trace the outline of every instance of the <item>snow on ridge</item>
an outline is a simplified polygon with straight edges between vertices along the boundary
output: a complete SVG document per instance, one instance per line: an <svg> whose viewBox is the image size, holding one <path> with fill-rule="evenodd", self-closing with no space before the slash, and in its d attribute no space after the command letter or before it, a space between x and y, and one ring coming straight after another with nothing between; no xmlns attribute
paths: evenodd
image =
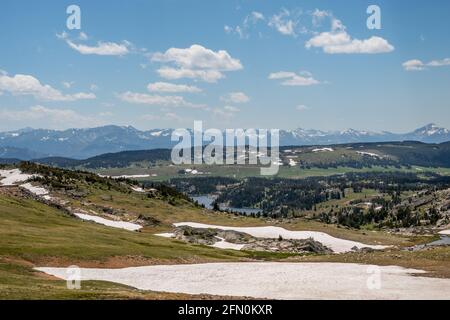
<svg viewBox="0 0 450 320"><path fill-rule="evenodd" d="M358 154L377 158L384 158L384 156L376 154L376 153L367 152L361 151L357 151Z"/></svg>
<svg viewBox="0 0 450 320"><path fill-rule="evenodd" d="M312 150L312 152L332 152L335 150L331 148L323 147L325 148L317 148Z"/></svg>

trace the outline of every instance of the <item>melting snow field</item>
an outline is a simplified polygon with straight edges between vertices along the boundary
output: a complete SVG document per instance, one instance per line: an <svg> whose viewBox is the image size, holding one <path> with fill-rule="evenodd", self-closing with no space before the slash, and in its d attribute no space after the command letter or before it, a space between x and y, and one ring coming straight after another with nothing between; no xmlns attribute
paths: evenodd
<svg viewBox="0 0 450 320"><path fill-rule="evenodd" d="M38 187L34 186L30 183L26 183L19 186L25 189L38 196L42 196L44 199L49 200L52 198L49 195L49 191L46 189L42 187Z"/></svg>
<svg viewBox="0 0 450 320"><path fill-rule="evenodd" d="M210 246L213 247L223 249L229 249L240 250L245 246L242 244L236 244L229 242L228 243L225 239L218 237L217 237L220 241L215 243L212 245Z"/></svg>
<svg viewBox="0 0 450 320"><path fill-rule="evenodd" d="M345 263L246 263L217 263L186 265L167 265L136 267L120 269L99 269L81 268L81 280L97 280L114 282L134 287L141 290L194 294L205 294L275 299L450 299L450 279L441 279L415 276L412 274L424 274L424 271L393 266L375 266ZM35 268L38 270L65 280L70 275L65 268Z"/></svg>
<svg viewBox="0 0 450 320"><path fill-rule="evenodd" d="M328 247L336 253L342 253L352 251L352 247L362 248L366 247L374 249L382 249L387 248L387 246L377 245L367 245L362 243L333 237L323 232L305 231L290 231L280 227L269 226L265 227L230 227L211 225L189 222L174 223L175 227L184 226L189 226L195 228L206 228L226 230L232 230L249 234L252 236L259 238L267 238L276 239L280 236L285 239L305 239L312 238L317 241Z"/></svg>
<svg viewBox="0 0 450 320"><path fill-rule="evenodd" d="M136 231L142 228L140 225L128 222L120 221L116 221L105 219L101 217L90 215L79 213L75 213L76 216L83 220L92 221L106 226L123 229L131 231Z"/></svg>
<svg viewBox="0 0 450 320"><path fill-rule="evenodd" d="M12 186L18 183L24 182L25 181L33 177L34 177L34 175L26 174L22 173L19 169L13 169L11 170L0 170L0 175L3 179L0 180L0 184L6 186Z"/></svg>

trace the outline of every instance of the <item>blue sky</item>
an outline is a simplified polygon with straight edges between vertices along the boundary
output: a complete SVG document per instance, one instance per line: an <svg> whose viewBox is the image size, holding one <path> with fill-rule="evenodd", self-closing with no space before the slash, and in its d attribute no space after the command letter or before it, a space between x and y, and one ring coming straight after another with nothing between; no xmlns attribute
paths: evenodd
<svg viewBox="0 0 450 320"><path fill-rule="evenodd" d="M450 128L450 46L448 42L450 1L362 1L236 1L189 1L15 1L3 0L0 5L0 117L0 130L12 130L24 127L63 129L73 127L89 127L108 124L132 125L140 129L192 127L194 120L203 120L205 127L231 128L244 127L292 129L297 127L327 130L356 129L399 132L408 131L431 122ZM71 3L81 7L81 30L68 30L66 9ZM373 3L381 8L381 30L368 30L366 8Z"/></svg>

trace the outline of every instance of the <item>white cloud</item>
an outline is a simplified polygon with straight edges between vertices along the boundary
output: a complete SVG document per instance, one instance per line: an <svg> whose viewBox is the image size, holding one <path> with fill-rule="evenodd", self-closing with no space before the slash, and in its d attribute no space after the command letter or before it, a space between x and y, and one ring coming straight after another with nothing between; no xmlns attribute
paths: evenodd
<svg viewBox="0 0 450 320"><path fill-rule="evenodd" d="M427 69L427 67L436 67L449 66L450 64L450 58L444 58L446 59L438 60L433 60L427 63L422 62L421 60L415 59L409 60L405 62L402 64L403 68L407 71L421 71Z"/></svg>
<svg viewBox="0 0 450 320"><path fill-rule="evenodd" d="M261 20L265 20L265 18L263 14L261 12L253 11L252 13L245 18L244 23L248 23L250 22L254 24Z"/></svg>
<svg viewBox="0 0 450 320"><path fill-rule="evenodd" d="M310 109L305 105L298 105L297 107L296 105L296 110L301 111L305 111Z"/></svg>
<svg viewBox="0 0 450 320"><path fill-rule="evenodd" d="M426 66L425 65L422 61L415 59L411 60L409 60L405 62L402 64L403 68L407 71L417 71L424 70Z"/></svg>
<svg viewBox="0 0 450 320"><path fill-rule="evenodd" d="M79 37L79 39L83 41L88 40L88 38L89 38L87 34L83 32L80 32Z"/></svg>
<svg viewBox="0 0 450 320"><path fill-rule="evenodd" d="M122 101L134 104L139 104L152 105L166 107L182 107L203 108L203 105L194 104L187 101L181 96L169 96L153 95L131 92L129 91L124 93L119 94L118 96Z"/></svg>
<svg viewBox="0 0 450 320"><path fill-rule="evenodd" d="M246 103L250 101L250 99L245 93L241 92L233 92L221 97L221 100L226 102L237 103Z"/></svg>
<svg viewBox="0 0 450 320"><path fill-rule="evenodd" d="M202 90L196 86L182 85L164 82L157 82L155 83L150 83L147 87L149 91L154 92L160 92L177 93L182 92L191 93L195 93L202 92Z"/></svg>
<svg viewBox="0 0 450 320"><path fill-rule="evenodd" d="M426 65L434 67L446 66L450 65L450 58L446 58L442 60L433 60Z"/></svg>
<svg viewBox="0 0 450 320"><path fill-rule="evenodd" d="M70 40L66 39L67 44L73 49L84 55L90 55L113 56L121 56L125 55L129 53L129 42L118 43L110 42L98 42L96 46L91 46L80 44L76 44Z"/></svg>
<svg viewBox="0 0 450 320"><path fill-rule="evenodd" d="M279 72L271 73L268 78L271 80L284 80L280 83L285 86L309 86L313 85L320 84L320 81L317 80L312 77L311 73L307 72L303 72L299 74L292 72L281 71Z"/></svg>
<svg viewBox="0 0 450 320"><path fill-rule="evenodd" d="M291 13L290 11L286 9L282 9L280 13L278 14L273 15L270 19L268 25L273 28L274 28L280 33L284 35L292 36L296 36L296 34L295 29L299 21L291 19Z"/></svg>
<svg viewBox="0 0 450 320"><path fill-rule="evenodd" d="M240 109L236 107L232 106L228 106L228 105L224 107L225 110L231 112L240 112Z"/></svg>
<svg viewBox="0 0 450 320"><path fill-rule="evenodd" d="M75 82L64 81L66 82L62 82L62 85L67 89L71 88L74 83Z"/></svg>
<svg viewBox="0 0 450 320"><path fill-rule="evenodd" d="M39 80L30 75L17 74L13 77L6 75L0 75L0 91L6 91L16 96L27 95L31 95L37 99L51 101L74 101L84 99L96 99L95 95L91 93L86 93L64 94L48 85L41 84Z"/></svg>
<svg viewBox="0 0 450 320"><path fill-rule="evenodd" d="M329 11L321 10L320 10L316 8L313 12L311 12L312 20L312 24L316 27L320 25L324 18L331 16L331 14Z"/></svg>
<svg viewBox="0 0 450 320"><path fill-rule="evenodd" d="M233 71L242 69L242 66L239 60L233 58L224 50L220 50L216 52L199 45L192 45L191 47L183 49L177 48L170 48L164 53L155 53L152 58L153 61L162 62L172 62L180 67L190 69L212 69L224 71Z"/></svg>
<svg viewBox="0 0 450 320"><path fill-rule="evenodd" d="M249 37L249 29L256 25L259 21L264 21L265 19L264 15L261 12L253 11L245 17L241 25L237 25L236 27L232 27L228 25L225 25L224 28L225 33L230 34L234 33L240 35L238 36L242 39L248 39Z"/></svg>
<svg viewBox="0 0 450 320"><path fill-rule="evenodd" d="M157 70L158 74L165 79L174 80L186 78L193 79L199 79L210 83L214 83L221 79L225 77L222 72L215 70L193 70L191 69L179 68L164 67Z"/></svg>
<svg viewBox="0 0 450 320"><path fill-rule="evenodd" d="M305 43L305 47L308 48L314 47L321 48L325 53L332 54L374 54L391 52L395 48L386 40L376 35L364 40L354 39L348 34L345 27L340 20L333 18L332 21L332 30L329 32L323 32L313 37Z"/></svg>
<svg viewBox="0 0 450 320"><path fill-rule="evenodd" d="M92 127L104 124L103 122L91 116L86 116L69 109L63 109L49 108L38 105L22 111L0 110L0 117L8 121L19 123L20 126L29 126L31 122L35 126L40 126L52 129L63 129L76 127L78 128L83 127Z"/></svg>
<svg viewBox="0 0 450 320"><path fill-rule="evenodd" d="M207 82L215 82L224 77L223 72L228 71L234 71L241 70L243 67L239 60L231 57L229 53L223 49L216 52L199 45L192 45L191 47L183 49L179 48L170 48L164 53L156 53L152 56L151 60L156 62L169 63L173 64L177 67L163 67L158 70L159 75L167 79L178 79L183 78L200 79Z"/></svg>

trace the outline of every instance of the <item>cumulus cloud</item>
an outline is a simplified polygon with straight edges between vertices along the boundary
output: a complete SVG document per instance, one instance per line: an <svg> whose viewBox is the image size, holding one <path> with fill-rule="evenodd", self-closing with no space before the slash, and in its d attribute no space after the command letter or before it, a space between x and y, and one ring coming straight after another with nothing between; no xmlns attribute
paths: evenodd
<svg viewBox="0 0 450 320"><path fill-rule="evenodd" d="M284 80L280 83L285 86L309 86L319 84L321 82L313 78L312 74L308 72L302 72L299 74L292 72L281 71L279 72L271 73L268 78L271 80Z"/></svg>
<svg viewBox="0 0 450 320"><path fill-rule="evenodd" d="M223 72L242 70L243 66L238 59L232 58L228 52L224 50L214 51L195 44L188 48L170 48L164 53L156 53L152 56L151 61L172 64L176 67L163 67L158 70L159 75L167 79L178 79L183 78L200 79L207 82L215 82L224 77Z"/></svg>
<svg viewBox="0 0 450 320"><path fill-rule="evenodd" d="M426 68L425 64L421 61L416 59L412 59L407 61L402 64L403 68L407 71L418 71L423 70Z"/></svg>
<svg viewBox="0 0 450 320"><path fill-rule="evenodd" d="M58 90L48 85L44 85L36 78L30 75L17 74L16 76L0 75L0 91L8 92L16 96L30 95L40 100L55 101L73 101L85 99L94 99L97 97L92 93L86 93L64 94Z"/></svg>
<svg viewBox="0 0 450 320"><path fill-rule="evenodd" d="M203 91L199 88L195 86L176 84L164 82L156 82L154 83L150 83L147 87L149 91L154 92L158 92L177 93L198 93Z"/></svg>
<svg viewBox="0 0 450 320"><path fill-rule="evenodd" d="M118 96L122 101L134 104L154 105L164 107L182 107L203 108L205 105L194 104L187 101L181 96L169 96L153 95L140 93L136 93L128 91L120 94Z"/></svg>
<svg viewBox="0 0 450 320"><path fill-rule="evenodd" d="M347 32L345 27L339 19L333 18L331 30L330 32L323 32L313 37L305 43L305 47L308 48L314 47L321 48L326 54L370 54L387 53L393 51L394 47L386 40L377 36L373 36L367 39L361 40L352 38Z"/></svg>
<svg viewBox="0 0 450 320"><path fill-rule="evenodd" d="M64 129L76 127L79 128L92 127L104 124L103 122L92 116L86 116L69 109L48 108L40 105L38 105L22 111L0 109L0 118L16 123L19 126L29 126L29 124L33 122L33 126L40 126L52 129Z"/></svg>
<svg viewBox="0 0 450 320"><path fill-rule="evenodd" d="M241 92L233 92L221 97L221 100L226 102L237 103L246 103L250 101L250 99L245 93Z"/></svg>
<svg viewBox="0 0 450 320"><path fill-rule="evenodd" d="M427 67L436 67L449 66L450 64L450 58L444 58L446 59L438 60L433 60L427 63L422 62L421 60L415 59L409 60L405 62L402 64L403 68L407 71L421 71L427 69Z"/></svg>

